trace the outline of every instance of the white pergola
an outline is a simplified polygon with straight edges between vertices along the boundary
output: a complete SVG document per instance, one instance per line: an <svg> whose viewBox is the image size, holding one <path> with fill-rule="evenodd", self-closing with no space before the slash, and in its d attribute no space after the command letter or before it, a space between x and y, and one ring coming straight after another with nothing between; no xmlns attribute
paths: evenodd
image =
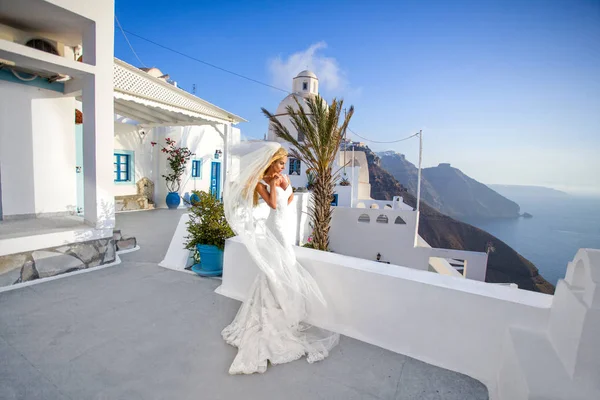
<svg viewBox="0 0 600 400"><path fill-rule="evenodd" d="M243 118L231 113L147 73L135 67L115 58L114 63L114 110L116 114L129 118L138 122L141 128L150 128L162 126L177 126L210 125L214 127L224 140L223 172L224 180L227 176L228 158L232 126L240 122L247 122Z"/></svg>

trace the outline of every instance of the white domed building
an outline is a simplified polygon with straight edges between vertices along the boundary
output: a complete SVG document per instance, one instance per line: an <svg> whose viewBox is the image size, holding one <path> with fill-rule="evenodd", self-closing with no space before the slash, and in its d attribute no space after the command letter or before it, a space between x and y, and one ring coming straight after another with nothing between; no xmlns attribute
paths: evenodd
<svg viewBox="0 0 600 400"><path fill-rule="evenodd" d="M297 140L304 140L301 132L300 137L293 126L286 108L291 105L295 110L297 107L296 99L301 104L305 110L308 110L307 103L307 99L311 97L316 97L319 93L319 81L316 75L312 72L308 70L304 70L297 75L293 80L292 89L292 93L285 97L280 103L276 110L275 115ZM269 126L268 140L286 143L286 141L276 136L271 125Z"/></svg>
<svg viewBox="0 0 600 400"><path fill-rule="evenodd" d="M364 152L355 152L355 163L350 162L351 152L340 151L332 169L336 172L346 163L345 177L350 185L336 185L334 205L350 206L360 199L370 199L370 188L366 158ZM287 108L290 106L296 109L299 103L308 112L307 99L319 96L319 80L315 73L305 69L292 79L292 92L281 101L274 114L278 119L299 142L304 140L303 133L296 130L291 121ZM293 188L306 187L308 183L308 178L305 165L300 161L290 156L286 173L289 175ZM267 140L280 142L283 146L289 150L291 145L286 141L275 134L272 124L269 125ZM343 170L339 173L343 178ZM354 175L351 171L355 168Z"/></svg>

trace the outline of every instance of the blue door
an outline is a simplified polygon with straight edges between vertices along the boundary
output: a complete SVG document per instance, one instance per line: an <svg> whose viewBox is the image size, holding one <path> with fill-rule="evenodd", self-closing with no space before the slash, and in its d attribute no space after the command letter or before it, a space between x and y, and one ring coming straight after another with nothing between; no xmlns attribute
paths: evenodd
<svg viewBox="0 0 600 400"><path fill-rule="evenodd" d="M83 214L84 196L84 185L83 162L83 125L78 123L75 127L76 160L76 186L77 198L76 202L77 214Z"/></svg>
<svg viewBox="0 0 600 400"><path fill-rule="evenodd" d="M221 195L220 171L221 167L221 163L213 161L211 167L211 176L210 191L211 195L212 195L218 199L220 199Z"/></svg>

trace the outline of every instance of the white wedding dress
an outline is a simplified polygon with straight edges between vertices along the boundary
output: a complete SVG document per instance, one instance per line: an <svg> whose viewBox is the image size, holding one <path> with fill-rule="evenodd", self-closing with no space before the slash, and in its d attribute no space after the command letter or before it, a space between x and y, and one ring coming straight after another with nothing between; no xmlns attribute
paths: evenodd
<svg viewBox="0 0 600 400"><path fill-rule="evenodd" d="M310 276L296 260L290 236L286 231L290 229L287 223L288 213L288 200L293 190L288 179L288 184L285 190L277 186L277 209L271 209L267 219L257 222L257 230L262 229L270 233L287 254L284 258L279 256L274 242L262 248L262 256L271 263L275 272L269 276L261 270L253 283L248 297L239 310L233 322L222 331L222 335L226 342L238 348L238 352L229 370L229 374L241 374L262 373L266 371L268 363L281 364L296 360L306 355L309 363L324 359L339 340L339 335L313 327L303 322L307 315L307 300L310 296L307 290L293 290L293 286L280 283L291 276L293 280L312 282ZM256 239L268 243L269 237ZM266 253L270 251L274 256L270 258Z"/></svg>

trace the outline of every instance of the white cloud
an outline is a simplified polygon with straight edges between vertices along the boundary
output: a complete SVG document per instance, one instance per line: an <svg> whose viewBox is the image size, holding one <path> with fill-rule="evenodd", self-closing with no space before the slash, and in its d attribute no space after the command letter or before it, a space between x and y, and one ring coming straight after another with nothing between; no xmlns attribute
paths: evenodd
<svg viewBox="0 0 600 400"><path fill-rule="evenodd" d="M336 59L332 57L328 57L321 54L323 50L327 48L327 44L323 41L313 44L305 50L293 53L287 57L278 56L273 58L268 61L268 66L273 85L286 90L291 90L292 79L301 71L308 69L314 72L319 79L319 87L321 92L325 91L332 95L338 96L347 93L351 92L348 82ZM357 92L357 90L352 90L352 92Z"/></svg>

